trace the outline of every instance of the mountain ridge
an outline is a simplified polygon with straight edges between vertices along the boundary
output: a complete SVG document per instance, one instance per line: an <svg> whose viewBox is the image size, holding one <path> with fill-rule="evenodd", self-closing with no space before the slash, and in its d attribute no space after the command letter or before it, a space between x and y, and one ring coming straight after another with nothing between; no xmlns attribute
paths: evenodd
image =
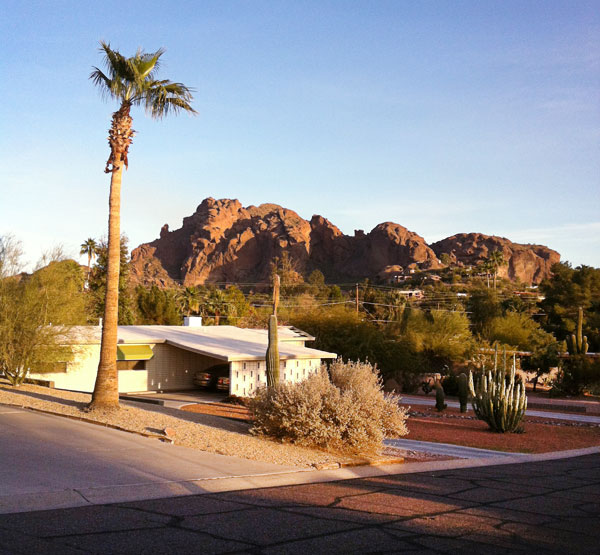
<svg viewBox="0 0 600 555"><path fill-rule="evenodd" d="M453 264L474 265L488 256L494 250L501 250L508 264L499 268L499 276L528 283L538 283L550 274L550 267L561 259L559 253L542 245L529 245L514 243L506 238L475 233L457 234L429 245L422 236L394 222L382 222L367 233L357 229L353 236L344 234L337 226L321 215L313 215L309 222L292 210L270 203L245 207L236 199L215 199L210 197L203 200L192 215L183 218L182 228L171 231L166 223L161 229L159 238L139 246L132 251L131 276L134 283L167 287L179 284L189 286L211 282L260 282L269 280L271 260L287 252L299 273L306 275L316 269L322 271L328 281L362 280L388 274L402 268L443 269L440 259L445 253Z"/></svg>

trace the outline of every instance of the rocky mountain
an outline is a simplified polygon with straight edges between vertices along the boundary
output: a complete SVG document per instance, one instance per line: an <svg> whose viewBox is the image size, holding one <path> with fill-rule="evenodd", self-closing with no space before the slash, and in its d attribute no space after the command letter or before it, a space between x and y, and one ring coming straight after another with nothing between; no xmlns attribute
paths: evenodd
<svg viewBox="0 0 600 555"><path fill-rule="evenodd" d="M449 255L452 262L467 266L474 266L482 260L488 257L491 252L498 250L502 252L507 265L499 266L498 275L513 280L518 279L525 283L538 283L550 275L551 266L560 261L559 253L541 245L512 243L509 239L496 236L489 236L478 233L468 233L455 235L432 244L431 247L439 258L444 253Z"/></svg>
<svg viewBox="0 0 600 555"><path fill-rule="evenodd" d="M271 261L286 251L299 273L306 275L315 269L321 270L328 281L358 280L367 277L374 277L409 267L424 269L443 268L439 258L444 251L459 263L470 264L486 256L489 251L501 248L510 264L506 270L511 278L518 277L524 281L538 282L547 275L551 264L559 260L559 254L541 246L517 245L505 239L476 234L458 235L429 246L422 237L393 222L381 223L368 233L358 230L351 236L346 235L324 217L316 215L309 222L290 210L274 204L243 207L238 200L206 198L191 216L184 218L182 227L171 232L166 224L161 230L159 239L141 245L132 251L131 276L136 283L170 286L178 283L188 286L210 282L259 282L268 280Z"/></svg>

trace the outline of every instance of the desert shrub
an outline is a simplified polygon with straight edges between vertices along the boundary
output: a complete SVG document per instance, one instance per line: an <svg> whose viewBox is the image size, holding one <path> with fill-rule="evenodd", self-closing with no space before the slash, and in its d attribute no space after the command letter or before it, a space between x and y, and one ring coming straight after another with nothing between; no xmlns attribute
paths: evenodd
<svg viewBox="0 0 600 555"><path fill-rule="evenodd" d="M564 361L563 365L553 385L552 396L570 395L575 396L581 395L585 391L589 391L595 384L595 388L600 381L600 360L593 360L584 354L582 355L573 355Z"/></svg>
<svg viewBox="0 0 600 555"><path fill-rule="evenodd" d="M344 452L371 452L379 450L385 437L399 437L407 434L406 424L406 410L398 406L398 396L384 395L378 371L371 364L359 362L344 362L339 359L329 367L330 375L325 368L301 382L295 384L281 383L273 387L260 389L250 403L254 418L253 433L267 436L303 445Z"/></svg>

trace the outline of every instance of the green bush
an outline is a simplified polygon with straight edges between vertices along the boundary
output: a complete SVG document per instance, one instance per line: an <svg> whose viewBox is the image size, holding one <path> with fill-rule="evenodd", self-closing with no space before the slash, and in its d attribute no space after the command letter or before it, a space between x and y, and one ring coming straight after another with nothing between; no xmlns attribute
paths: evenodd
<svg viewBox="0 0 600 555"><path fill-rule="evenodd" d="M341 452L375 452L381 449L383 438L404 436L408 433L405 424L407 416L405 409L398 406L398 396L384 395L377 369L368 363L356 362L345 363L339 359L329 367L329 375L324 366L319 372L296 384L280 383L273 387L260 389L249 404L254 417L253 433L312 447L316 447Z"/></svg>

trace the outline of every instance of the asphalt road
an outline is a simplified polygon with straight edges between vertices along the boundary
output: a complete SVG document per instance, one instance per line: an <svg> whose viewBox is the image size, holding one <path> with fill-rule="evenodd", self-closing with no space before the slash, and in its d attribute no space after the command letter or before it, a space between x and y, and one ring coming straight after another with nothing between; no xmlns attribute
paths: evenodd
<svg viewBox="0 0 600 555"><path fill-rule="evenodd" d="M335 482L260 489L38 512L0 515L0 553L16 555L132 554L151 554L246 553L256 555L278 554L449 553L471 554L523 553L598 554L600 544L600 454L549 461L365 478Z"/></svg>
<svg viewBox="0 0 600 555"><path fill-rule="evenodd" d="M201 492L203 487L194 481L240 476L274 474L297 471L297 467L288 467L213 454L173 445L104 427L13 407L0 405L0 513L31 506L31 508L82 505L102 502L103 498L112 500L119 494L126 498L138 495L144 496L144 488L161 491L155 486L161 486L166 496L171 488L179 495L182 488L189 487L188 493Z"/></svg>

